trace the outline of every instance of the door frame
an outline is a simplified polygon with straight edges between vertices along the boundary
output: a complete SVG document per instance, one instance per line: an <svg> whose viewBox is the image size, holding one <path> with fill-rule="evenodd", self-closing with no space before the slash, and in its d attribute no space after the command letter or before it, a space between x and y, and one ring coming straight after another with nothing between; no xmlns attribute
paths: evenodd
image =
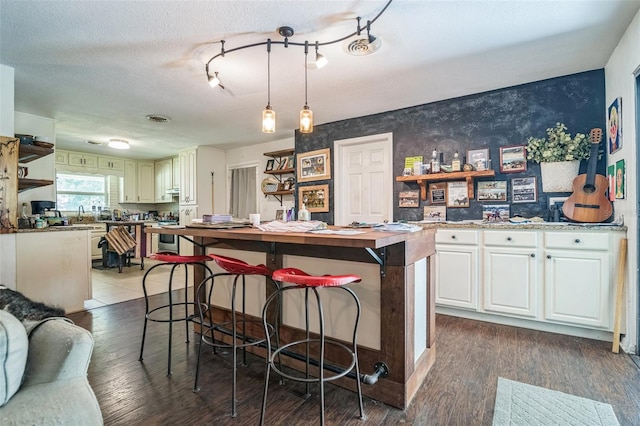
<svg viewBox="0 0 640 426"><path fill-rule="evenodd" d="M343 167L345 163L343 157L345 148L357 145L367 145L372 143L385 142L385 148L389 153L389 157L386 161L384 175L384 181L388 183L387 205L388 209L387 213L390 221L393 221L393 132L385 133L353 138L338 140L334 140L334 169L335 173L334 182L334 224L342 223L342 219L344 214L344 205L343 201L339 195L344 193L342 189L343 183L346 181L344 173L342 173Z"/></svg>

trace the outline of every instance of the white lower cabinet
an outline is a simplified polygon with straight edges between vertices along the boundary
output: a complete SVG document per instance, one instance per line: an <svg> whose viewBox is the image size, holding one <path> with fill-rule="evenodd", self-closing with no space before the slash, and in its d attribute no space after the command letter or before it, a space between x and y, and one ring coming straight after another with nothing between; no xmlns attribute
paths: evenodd
<svg viewBox="0 0 640 426"><path fill-rule="evenodd" d="M435 278L436 304L447 309L446 313L455 314L457 308L463 317L465 312L474 311L485 320L500 322L500 318L509 317L557 326L566 326L603 331L612 331L615 270L620 240L625 237L625 231L610 231L605 229L557 230L480 229L476 230L438 228L436 235Z"/></svg>
<svg viewBox="0 0 640 426"><path fill-rule="evenodd" d="M485 311L529 317L536 317L538 313L538 290L539 272L537 250L537 232L502 231L484 231L483 266L484 301L483 306Z"/></svg>
<svg viewBox="0 0 640 426"><path fill-rule="evenodd" d="M479 256L478 239L478 232L467 230L438 230L436 237L436 259L435 263L436 303L459 308L474 310L478 309L478 260Z"/></svg>
<svg viewBox="0 0 640 426"><path fill-rule="evenodd" d="M545 319L555 321L585 326L612 329L612 306L615 277L612 270L609 238L607 234L597 235L567 235L548 232L546 236L545 265ZM613 248L617 250L617 244Z"/></svg>

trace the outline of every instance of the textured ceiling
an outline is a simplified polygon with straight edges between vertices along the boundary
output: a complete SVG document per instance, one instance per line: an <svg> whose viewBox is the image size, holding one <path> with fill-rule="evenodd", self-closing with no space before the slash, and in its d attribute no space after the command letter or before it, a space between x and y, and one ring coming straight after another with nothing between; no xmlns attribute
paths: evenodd
<svg viewBox="0 0 640 426"><path fill-rule="evenodd" d="M268 136L260 131L261 112L267 103L267 56L265 46L234 52L212 62L226 89L208 87L204 64L221 49L219 41L224 38L226 50L271 38L282 42L276 28L285 25L295 28L294 42L333 40L355 31L358 15L365 21L374 18L387 1L302 1L286 0L248 1L0 1L0 63L15 68L15 110L56 119L57 147L90 152L107 152L105 147L86 144L85 140L104 142L113 137L131 140L132 149L122 155L134 158L160 158L192 145L214 145L223 149L292 137L304 99L304 53L301 47L273 45L271 60L271 104L277 113L277 132ZM602 67L640 6L640 0L562 1L531 0L456 0L438 1L394 0L372 27L372 33L383 40L381 49L372 55L357 57L346 54L341 43L320 48L330 62L324 69L308 71L308 98L317 125ZM172 117L170 123L158 124L144 119L148 113Z"/></svg>

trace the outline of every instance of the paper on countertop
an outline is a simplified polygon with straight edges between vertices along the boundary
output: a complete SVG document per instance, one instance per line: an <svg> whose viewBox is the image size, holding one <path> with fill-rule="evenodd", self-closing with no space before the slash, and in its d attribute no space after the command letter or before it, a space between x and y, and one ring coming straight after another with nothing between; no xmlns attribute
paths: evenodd
<svg viewBox="0 0 640 426"><path fill-rule="evenodd" d="M319 230L322 229L326 229L326 223L319 221L294 221L286 222L278 220L264 223L262 223L256 227L262 231L269 232L307 232L315 229Z"/></svg>
<svg viewBox="0 0 640 426"><path fill-rule="evenodd" d="M381 226L373 228L374 231L400 232L416 232L424 229L420 226L414 225L408 223L390 222Z"/></svg>
<svg viewBox="0 0 640 426"><path fill-rule="evenodd" d="M354 235L366 233L366 231L348 230L338 230L325 229L321 230L314 230L308 231L308 232L316 234L325 234L344 235Z"/></svg>

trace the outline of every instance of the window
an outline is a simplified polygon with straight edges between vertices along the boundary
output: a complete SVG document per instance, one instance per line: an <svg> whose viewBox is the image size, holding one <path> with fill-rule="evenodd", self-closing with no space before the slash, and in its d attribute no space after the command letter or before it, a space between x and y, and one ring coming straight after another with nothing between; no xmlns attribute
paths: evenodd
<svg viewBox="0 0 640 426"><path fill-rule="evenodd" d="M104 207L108 205L107 200L107 185L105 176L62 173L57 173L56 178L57 199L56 210L65 211L76 211L81 204L89 212L92 205Z"/></svg>

